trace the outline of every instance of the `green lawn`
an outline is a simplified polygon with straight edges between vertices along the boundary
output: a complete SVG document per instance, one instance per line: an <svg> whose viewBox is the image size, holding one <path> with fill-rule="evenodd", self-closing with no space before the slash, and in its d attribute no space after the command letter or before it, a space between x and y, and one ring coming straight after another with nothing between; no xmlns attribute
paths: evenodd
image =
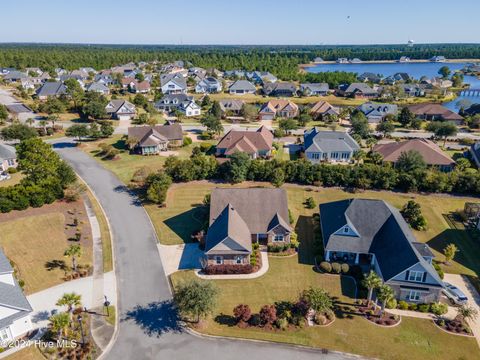
<svg viewBox="0 0 480 360"><path fill-rule="evenodd" d="M0 187L4 187L11 186L18 184L23 177L23 174L19 172L15 173L10 175L11 178L7 180L0 181Z"/></svg>

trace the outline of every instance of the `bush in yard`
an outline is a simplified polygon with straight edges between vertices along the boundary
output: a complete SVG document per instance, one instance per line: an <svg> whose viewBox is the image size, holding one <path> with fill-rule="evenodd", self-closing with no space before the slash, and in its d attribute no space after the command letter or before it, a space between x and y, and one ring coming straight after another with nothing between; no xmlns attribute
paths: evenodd
<svg viewBox="0 0 480 360"><path fill-rule="evenodd" d="M252 255L250 258L250 264L253 268L254 267L257 265L257 257Z"/></svg>
<svg viewBox="0 0 480 360"><path fill-rule="evenodd" d="M250 319L252 315L251 310L249 306L245 304L240 304L235 307L233 311L234 317L236 318L237 322L237 323L242 322L248 322Z"/></svg>
<svg viewBox="0 0 480 360"><path fill-rule="evenodd" d="M397 308L397 300L393 298L388 301L387 300L386 307L388 309L393 309Z"/></svg>
<svg viewBox="0 0 480 360"><path fill-rule="evenodd" d="M419 204L413 200L409 200L404 206L401 211L402 215L412 228L416 230L426 230L427 226L427 223L421 211L420 203Z"/></svg>
<svg viewBox="0 0 480 360"><path fill-rule="evenodd" d="M310 209L314 209L316 206L316 204L313 198L314 197L310 197L306 199L305 204L306 208Z"/></svg>
<svg viewBox="0 0 480 360"><path fill-rule="evenodd" d="M184 136L183 142L183 146L187 146L191 144L192 144L192 139L190 137L186 136L185 138Z"/></svg>
<svg viewBox="0 0 480 360"><path fill-rule="evenodd" d="M13 167L9 167L11 168L8 168L7 172L10 174L13 174L18 172L18 169Z"/></svg>
<svg viewBox="0 0 480 360"><path fill-rule="evenodd" d="M331 264L332 266L332 272L338 274L341 272L341 265L338 263L335 262Z"/></svg>
<svg viewBox="0 0 480 360"><path fill-rule="evenodd" d="M209 275L232 274L249 274L253 272L253 266L249 264L242 265L230 264L225 264L221 265L208 265L204 270L205 274Z"/></svg>
<svg viewBox="0 0 480 360"><path fill-rule="evenodd" d="M319 325L323 325L327 324L327 320L328 321L326 316L322 314L318 313L319 314L315 314L314 321L315 323Z"/></svg>
<svg viewBox="0 0 480 360"><path fill-rule="evenodd" d="M276 327L282 330L286 330L288 328L288 324L289 324L287 319L285 318L278 318L275 323Z"/></svg>
<svg viewBox="0 0 480 360"><path fill-rule="evenodd" d="M259 314L253 314L250 319L249 322L250 325L253 326L260 326L262 323L262 321Z"/></svg>
<svg viewBox="0 0 480 360"><path fill-rule="evenodd" d="M448 307L446 304L442 303L431 303L430 306L430 312L438 316L445 314L448 312Z"/></svg>
<svg viewBox="0 0 480 360"><path fill-rule="evenodd" d="M403 310L408 310L409 308L409 304L406 302L402 300L398 302L398 309Z"/></svg>
<svg viewBox="0 0 480 360"><path fill-rule="evenodd" d="M326 316L329 321L333 321L335 319L335 315L333 311L331 310L327 310L325 313Z"/></svg>
<svg viewBox="0 0 480 360"><path fill-rule="evenodd" d="M444 279L444 272L438 263L434 261L432 264L437 273L442 280Z"/></svg>
<svg viewBox="0 0 480 360"><path fill-rule="evenodd" d="M264 305L261 309L259 314L262 322L265 325L270 325L274 323L277 319L276 308L274 305Z"/></svg>
<svg viewBox="0 0 480 360"><path fill-rule="evenodd" d="M341 271L343 274L347 274L349 272L350 268L348 264L344 263L342 264L341 265Z"/></svg>
<svg viewBox="0 0 480 360"><path fill-rule="evenodd" d="M202 142L201 144L200 142L200 147L201 151L205 153L209 151L212 147L213 145L210 143L206 142Z"/></svg>
<svg viewBox="0 0 480 360"><path fill-rule="evenodd" d="M320 268L323 272L330 273L332 270L332 265L328 262L324 261L320 263Z"/></svg>
<svg viewBox="0 0 480 360"><path fill-rule="evenodd" d="M414 303L410 303L409 305L408 303L408 310L415 311L417 311L418 307L418 305Z"/></svg>
<svg viewBox="0 0 480 360"><path fill-rule="evenodd" d="M425 313L429 312L430 308L430 305L428 304L419 304L418 307L418 311L423 312L421 313Z"/></svg>

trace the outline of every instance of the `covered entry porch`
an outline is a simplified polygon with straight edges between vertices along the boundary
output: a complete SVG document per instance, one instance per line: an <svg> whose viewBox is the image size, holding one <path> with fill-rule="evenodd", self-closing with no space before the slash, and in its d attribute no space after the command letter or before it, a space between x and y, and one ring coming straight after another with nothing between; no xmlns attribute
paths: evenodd
<svg viewBox="0 0 480 360"><path fill-rule="evenodd" d="M325 261L332 262L343 262L352 265L364 265L373 266L375 262L375 258L373 254L369 254L346 252L326 250L325 255Z"/></svg>

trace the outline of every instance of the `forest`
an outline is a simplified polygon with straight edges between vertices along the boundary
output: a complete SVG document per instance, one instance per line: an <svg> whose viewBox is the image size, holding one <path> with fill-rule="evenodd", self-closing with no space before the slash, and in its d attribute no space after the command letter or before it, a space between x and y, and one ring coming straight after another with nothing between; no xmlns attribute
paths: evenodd
<svg viewBox="0 0 480 360"><path fill-rule="evenodd" d="M268 71L285 80L300 80L302 75L298 70L298 64L311 62L315 57L321 57L325 60L335 60L340 57L357 58L364 60L394 60L402 56L408 56L413 59L427 59L435 55L442 55L449 59L480 59L480 44L419 44L412 47L405 45L346 45L332 46L328 45L308 46L230 46L142 45L107 45L65 44L23 44L5 43L0 45L0 67L13 67L20 69L27 67L38 67L51 72L56 66L71 70L81 67L92 67L98 70L130 62L149 61L157 61L165 63L177 60L182 60L192 65L207 68L213 67L223 70L239 69Z"/></svg>

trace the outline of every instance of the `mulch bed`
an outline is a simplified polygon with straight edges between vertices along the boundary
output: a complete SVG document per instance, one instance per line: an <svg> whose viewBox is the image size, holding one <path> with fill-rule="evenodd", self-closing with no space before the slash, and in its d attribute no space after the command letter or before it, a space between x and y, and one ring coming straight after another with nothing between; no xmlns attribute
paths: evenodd
<svg viewBox="0 0 480 360"><path fill-rule="evenodd" d="M358 308L359 312L362 313L367 320L381 326L389 327L397 325L400 321L400 317L397 315L391 314L386 311L380 317L380 308L376 307L372 302L369 306L365 300Z"/></svg>
<svg viewBox="0 0 480 360"><path fill-rule="evenodd" d="M470 327L465 322L458 318L456 318L452 320L444 319L441 318L434 321L435 324L445 331L453 334L467 336L473 336Z"/></svg>

